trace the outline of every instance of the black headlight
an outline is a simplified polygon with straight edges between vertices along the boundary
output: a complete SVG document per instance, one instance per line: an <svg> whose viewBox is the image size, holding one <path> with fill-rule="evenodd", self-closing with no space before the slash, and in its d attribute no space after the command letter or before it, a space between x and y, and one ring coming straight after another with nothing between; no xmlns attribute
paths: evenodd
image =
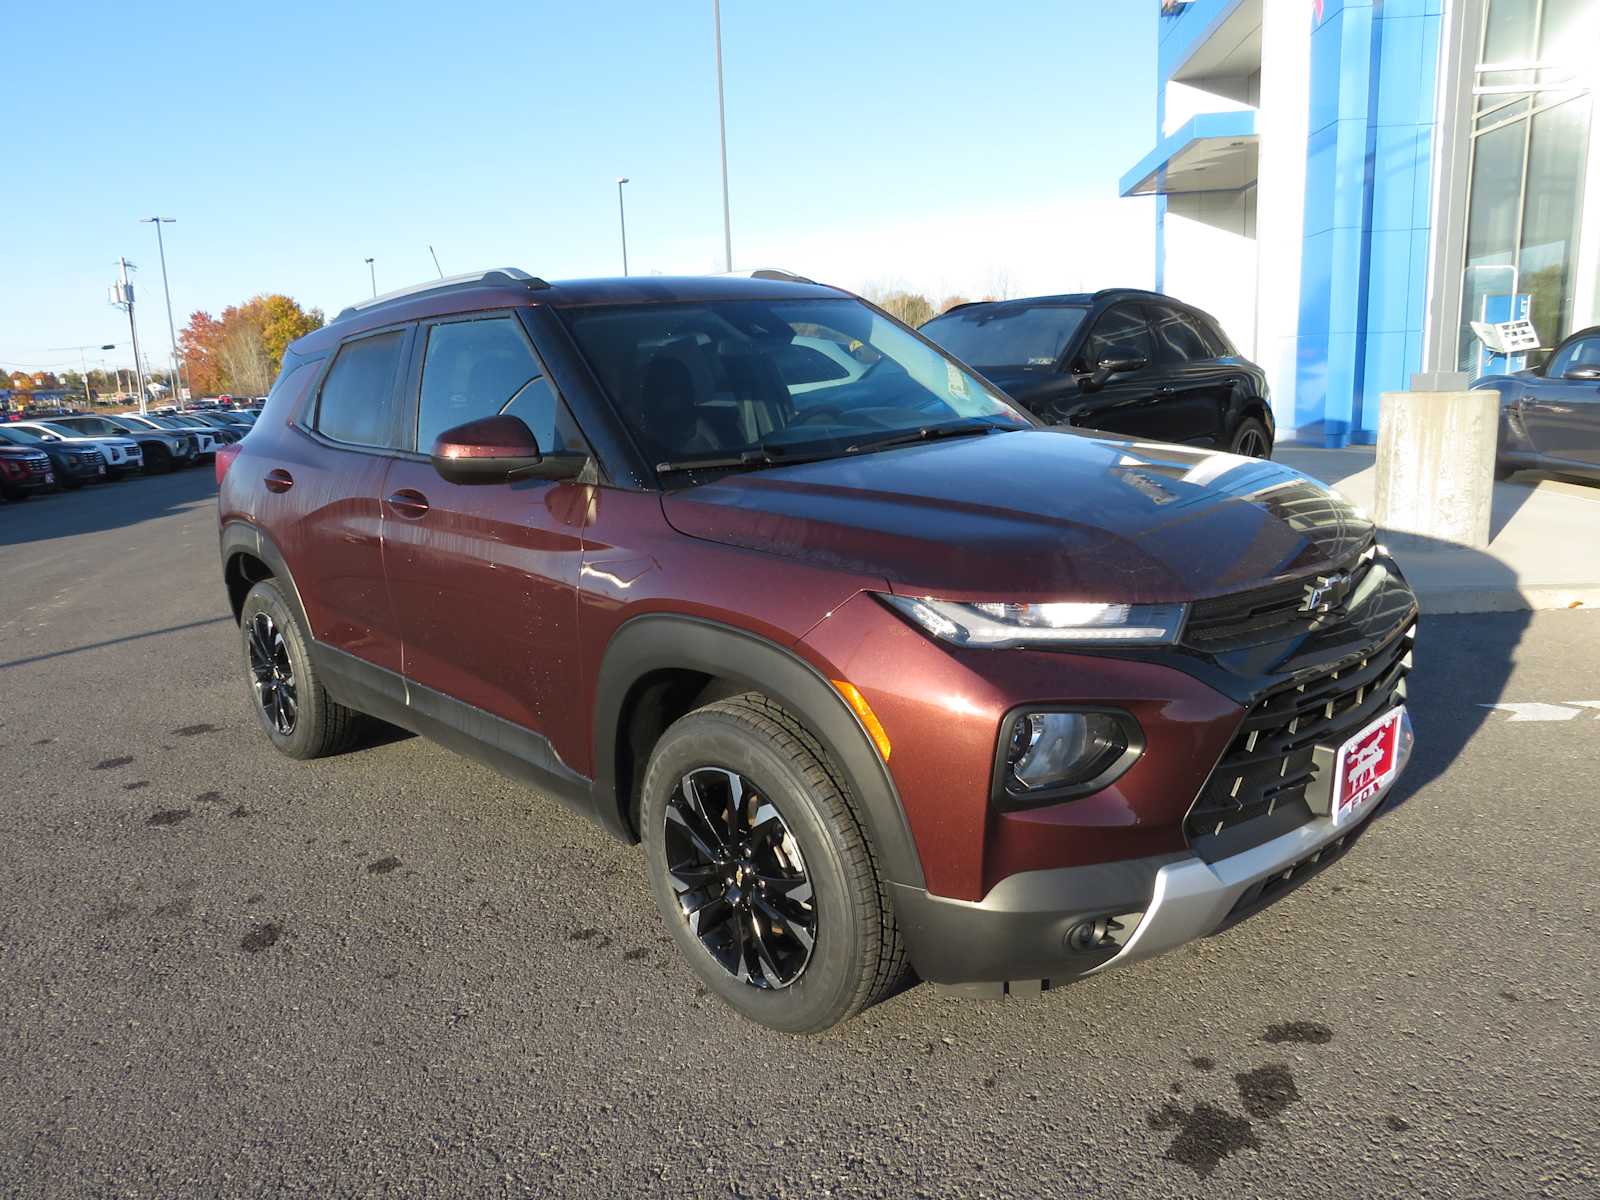
<svg viewBox="0 0 1600 1200"><path fill-rule="evenodd" d="M1076 798L1107 787L1136 761L1143 749L1142 731L1130 715L1112 710L1061 708L1018 709L1002 723L993 787L995 803L1008 808L1031 807Z"/></svg>

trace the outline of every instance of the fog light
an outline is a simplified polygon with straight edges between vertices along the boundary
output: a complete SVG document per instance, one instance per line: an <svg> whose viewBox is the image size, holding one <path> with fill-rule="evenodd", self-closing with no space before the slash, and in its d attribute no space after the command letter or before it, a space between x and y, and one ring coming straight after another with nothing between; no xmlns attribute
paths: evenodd
<svg viewBox="0 0 1600 1200"><path fill-rule="evenodd" d="M1130 743L1122 722L1110 713L1036 712L1023 714L1014 720L1008 749L1006 774L1008 790L1024 793L1068 787L1089 782L1105 772L1127 752Z"/></svg>

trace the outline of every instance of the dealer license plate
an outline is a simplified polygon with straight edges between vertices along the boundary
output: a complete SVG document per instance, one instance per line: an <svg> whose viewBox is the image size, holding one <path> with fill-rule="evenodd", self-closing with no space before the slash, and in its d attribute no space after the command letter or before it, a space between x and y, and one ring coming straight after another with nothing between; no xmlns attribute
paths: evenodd
<svg viewBox="0 0 1600 1200"><path fill-rule="evenodd" d="M1370 724L1343 744L1336 757L1334 794L1331 814L1334 825L1346 824L1367 810L1393 779L1398 771L1406 711L1401 705Z"/></svg>

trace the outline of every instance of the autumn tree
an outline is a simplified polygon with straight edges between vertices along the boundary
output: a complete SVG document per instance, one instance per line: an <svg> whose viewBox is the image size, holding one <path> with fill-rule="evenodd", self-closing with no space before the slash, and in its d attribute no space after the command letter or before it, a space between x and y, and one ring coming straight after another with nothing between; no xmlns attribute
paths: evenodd
<svg viewBox="0 0 1600 1200"><path fill-rule="evenodd" d="M943 314L960 305L970 303L970 300L964 296L958 294L945 297L938 306L938 313Z"/></svg>
<svg viewBox="0 0 1600 1200"><path fill-rule="evenodd" d="M222 323L204 311L195 311L179 336L181 360L193 395L213 395L225 390L217 355L222 333Z"/></svg>
<svg viewBox="0 0 1600 1200"><path fill-rule="evenodd" d="M287 344L324 325L323 313L317 309L303 309L294 299L278 294L260 294L241 305L225 308L218 319L203 311L193 313L179 340L191 388L197 394L235 393L257 395L267 391L280 366Z"/></svg>

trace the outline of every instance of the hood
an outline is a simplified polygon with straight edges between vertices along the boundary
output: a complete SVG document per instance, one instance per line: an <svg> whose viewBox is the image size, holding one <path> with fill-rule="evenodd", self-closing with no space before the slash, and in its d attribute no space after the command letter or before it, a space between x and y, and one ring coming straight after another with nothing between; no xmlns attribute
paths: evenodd
<svg viewBox="0 0 1600 1200"><path fill-rule="evenodd" d="M667 522L689 536L885 579L894 592L954 599L1077 599L1116 602L1169 602L1229 594L1332 568L1359 550L1374 533L1371 521L1322 485L1278 463L1160 443L1141 443L1065 430L1029 430L931 443L846 458L733 475L662 497Z"/></svg>

